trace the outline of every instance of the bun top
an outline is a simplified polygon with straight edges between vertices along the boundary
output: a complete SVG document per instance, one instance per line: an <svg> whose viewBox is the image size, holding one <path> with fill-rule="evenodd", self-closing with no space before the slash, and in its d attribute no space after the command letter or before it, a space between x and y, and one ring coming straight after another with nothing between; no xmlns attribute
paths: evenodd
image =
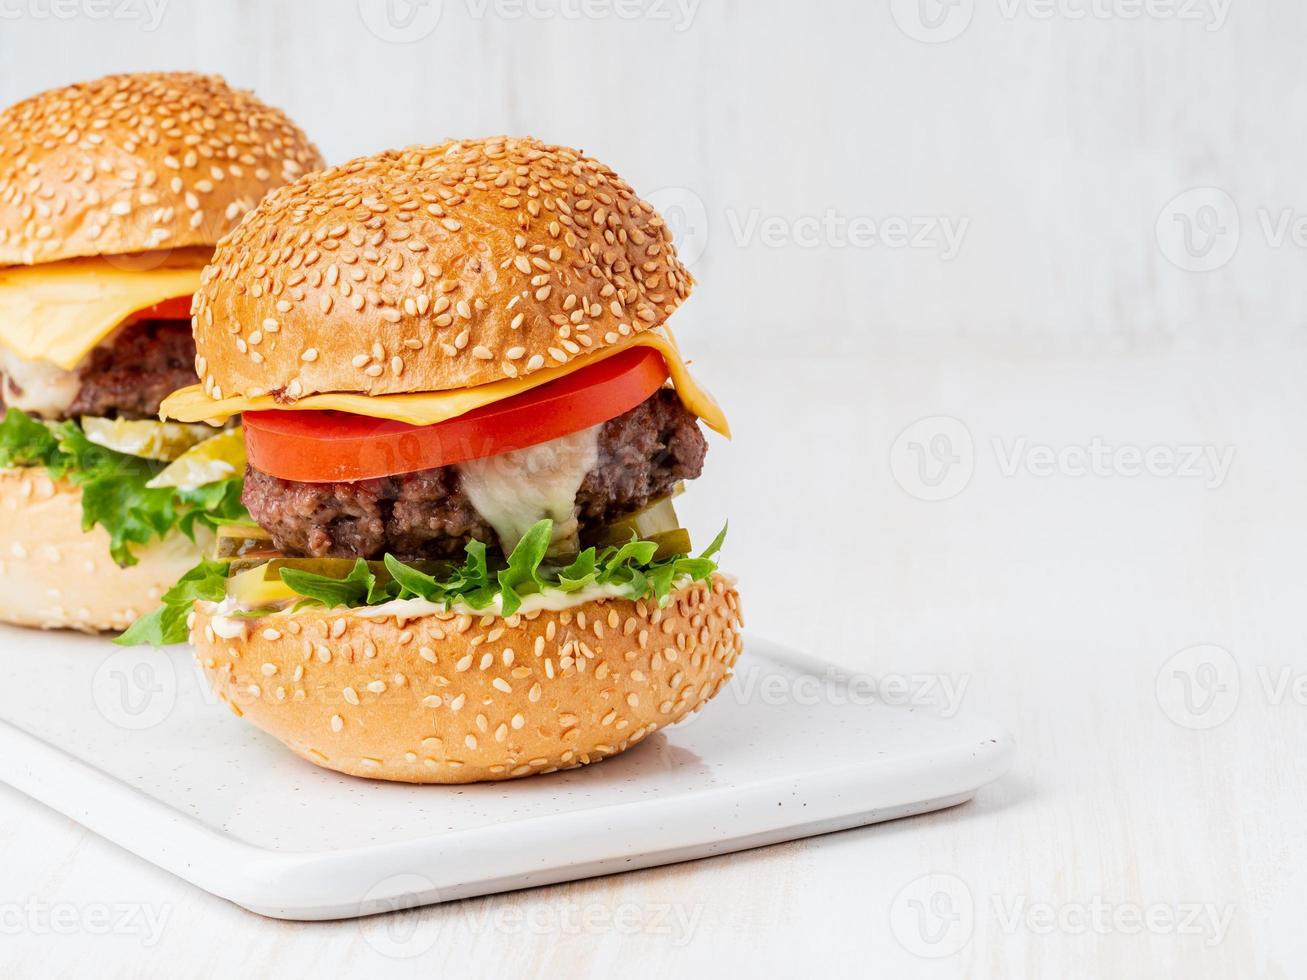
<svg viewBox="0 0 1307 980"><path fill-rule="evenodd" d="M260 102L249 93L231 89L221 77L182 73L144 73L112 76L39 94L0 112L0 265L37 264L72 258L195 246L213 246L267 191L324 165L318 150L283 113Z"/></svg>
<svg viewBox="0 0 1307 980"><path fill-rule="evenodd" d="M386 152L305 177L272 193L220 244L195 299L196 371L210 397L273 395L291 400L319 392L359 392L372 395L447 390L525 376L616 344L664 321L690 293L693 279L676 258L669 231L660 216L609 168L576 150L527 139L498 137Z"/></svg>

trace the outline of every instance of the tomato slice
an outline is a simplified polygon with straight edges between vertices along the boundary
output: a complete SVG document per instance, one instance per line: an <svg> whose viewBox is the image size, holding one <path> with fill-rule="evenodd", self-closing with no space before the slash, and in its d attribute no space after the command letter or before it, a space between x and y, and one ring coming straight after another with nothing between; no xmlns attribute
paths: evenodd
<svg viewBox="0 0 1307 980"><path fill-rule="evenodd" d="M163 301L143 310L138 311L129 318L128 322L137 322L145 320L191 320L192 296L184 296Z"/></svg>
<svg viewBox="0 0 1307 980"><path fill-rule="evenodd" d="M417 471L482 458L548 441L605 422L639 405L664 384L670 375L661 354L650 347L628 349L557 380L435 425L421 426L333 411L301 410L246 412L243 416L248 462L256 469L279 478L297 482L348 482Z"/></svg>

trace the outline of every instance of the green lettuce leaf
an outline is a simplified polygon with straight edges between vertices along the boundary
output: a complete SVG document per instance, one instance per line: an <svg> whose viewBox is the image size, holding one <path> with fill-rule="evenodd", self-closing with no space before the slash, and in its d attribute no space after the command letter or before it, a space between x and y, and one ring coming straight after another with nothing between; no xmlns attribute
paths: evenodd
<svg viewBox="0 0 1307 980"><path fill-rule="evenodd" d="M18 410L10 408L0 424L0 467L16 467L45 466L55 477L63 475L64 460L59 448L59 437L55 427L35 419Z"/></svg>
<svg viewBox="0 0 1307 980"><path fill-rule="evenodd" d="M652 597L664 606L678 581L707 581L718 567L713 557L725 541L725 527L699 557L673 556L655 561L657 543L637 540L603 549L585 548L566 566L552 564L546 555L552 539L553 522L543 519L529 530L492 577L484 543L469 541L466 562L441 579L408 565L388 554L383 560L391 581L382 584L361 560L344 580L283 568L282 581L312 604L353 607L379 604L397 598L419 598L442 604L459 602L479 610L490 606L500 594L502 615L510 616L519 610L524 597L547 589L573 593L595 585L615 585L622 595L632 598Z"/></svg>
<svg viewBox="0 0 1307 980"><path fill-rule="evenodd" d="M700 556L676 555L654 561L657 544L640 540L601 550L586 548L567 565L555 565L546 557L554 525L546 519L533 526L509 556L492 571L484 543L472 541L465 546L467 557L461 566L450 564L447 574L438 577L408 565L388 554L383 560L387 575L379 575L360 559L343 580L287 567L280 570L281 580L302 599L293 609L305 606L350 607L374 606L397 599L421 598L446 606L457 602L478 610L486 609L501 594L501 615L510 616L520 609L523 597L546 589L574 593L595 585L615 585L620 595L633 599L654 598L661 608L668 602L674 588L687 579L707 582L718 567L713 558L725 542L725 528ZM185 620L195 598L219 601L226 595L226 565L206 560L164 596L164 608L139 621L115 642L124 644L180 642L186 638ZM231 615L250 618L272 613L271 609Z"/></svg>
<svg viewBox="0 0 1307 980"><path fill-rule="evenodd" d="M496 574L502 597L502 614L509 617L521 607L521 595L533 593L546 584L540 574L540 566L552 541L552 521L542 520L534 525L514 548L507 560L507 567Z"/></svg>
<svg viewBox="0 0 1307 980"><path fill-rule="evenodd" d="M196 599L220 601L226 596L228 563L219 561L204 560L163 595L160 608L139 619L113 642L125 646L148 644L158 646L185 642L187 638L187 620Z"/></svg>
<svg viewBox="0 0 1307 980"><path fill-rule="evenodd" d="M291 568L280 568L280 575L283 582L298 594L330 608L342 606L361 606L369 604L368 600L376 585L376 577L363 559L358 559L346 579L339 579Z"/></svg>
<svg viewBox="0 0 1307 980"><path fill-rule="evenodd" d="M100 526L110 535L110 555L121 566L136 564L134 548L165 537L175 530L193 539L198 526L214 528L222 524L250 519L240 500L242 476L236 476L189 491L166 488L151 489L145 485L167 464L109 450L90 441L75 421L47 424L10 407L0 425L0 466L43 466L54 478L66 478L82 490L83 529Z"/></svg>
<svg viewBox="0 0 1307 980"><path fill-rule="evenodd" d="M388 553L384 558L384 563L391 575L394 582L400 587L402 596L408 598L419 598L430 601L442 601L446 589L435 577L406 565Z"/></svg>

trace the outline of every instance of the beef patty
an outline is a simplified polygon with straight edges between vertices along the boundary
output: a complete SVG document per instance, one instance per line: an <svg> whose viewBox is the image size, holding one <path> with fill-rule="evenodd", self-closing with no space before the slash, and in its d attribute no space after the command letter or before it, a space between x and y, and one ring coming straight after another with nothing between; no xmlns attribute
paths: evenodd
<svg viewBox="0 0 1307 980"><path fill-rule="evenodd" d="M493 529L479 515L461 486L456 465L349 483L306 483L286 481L247 467L242 500L256 521L271 534L278 549L289 555L380 559L386 552L404 560L457 556L469 539L495 544ZM598 464L585 476L576 498L582 531L602 526L670 493L676 483L700 475L708 446L696 420L671 389L664 388L628 412L603 424L598 436Z"/></svg>
<svg viewBox="0 0 1307 980"><path fill-rule="evenodd" d="M138 419L156 419L160 403L169 393L197 382L194 366L196 352L190 321L146 320L122 329L112 344L96 347L80 366L81 387L69 411L70 416L88 415Z"/></svg>
<svg viewBox="0 0 1307 980"><path fill-rule="evenodd" d="M76 369L79 387L73 400L59 418L76 418L85 415L130 419L156 419L160 403L171 392L197 382L194 364L196 351L189 321L165 320L146 320L125 327L108 342L93 349ZM7 390L20 397L23 390L14 379L0 374L0 397Z"/></svg>

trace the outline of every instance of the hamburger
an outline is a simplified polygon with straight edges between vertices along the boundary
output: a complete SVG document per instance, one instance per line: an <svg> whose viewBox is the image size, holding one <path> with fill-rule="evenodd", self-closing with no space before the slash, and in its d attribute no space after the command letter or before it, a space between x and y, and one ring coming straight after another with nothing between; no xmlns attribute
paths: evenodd
<svg viewBox="0 0 1307 980"><path fill-rule="evenodd" d="M705 704L724 684L741 649L739 595L714 562L723 536L695 550L672 500L704 467L707 428L730 434L721 410L691 376L666 321L692 291L663 219L610 169L576 150L527 139L493 138L387 152L302 178L272 193L219 245L194 300L198 383L163 400L162 415L175 422L224 424L241 415L247 456L243 495L252 522L221 528L215 552L167 594L163 608L133 626L121 643L189 641L216 694L235 712L318 766L354 775L419 784L507 779L582 765L619 753Z"/></svg>
<svg viewBox="0 0 1307 980"><path fill-rule="evenodd" d="M37 627L119 631L158 602L161 593L198 560L209 528L241 514L239 474L221 459L229 443L207 426L161 425L156 416L163 396L197 380L189 303L216 242L269 190L323 164L315 147L283 114L216 77L187 74L130 74L47 91L0 111L0 479L0 620Z"/></svg>

